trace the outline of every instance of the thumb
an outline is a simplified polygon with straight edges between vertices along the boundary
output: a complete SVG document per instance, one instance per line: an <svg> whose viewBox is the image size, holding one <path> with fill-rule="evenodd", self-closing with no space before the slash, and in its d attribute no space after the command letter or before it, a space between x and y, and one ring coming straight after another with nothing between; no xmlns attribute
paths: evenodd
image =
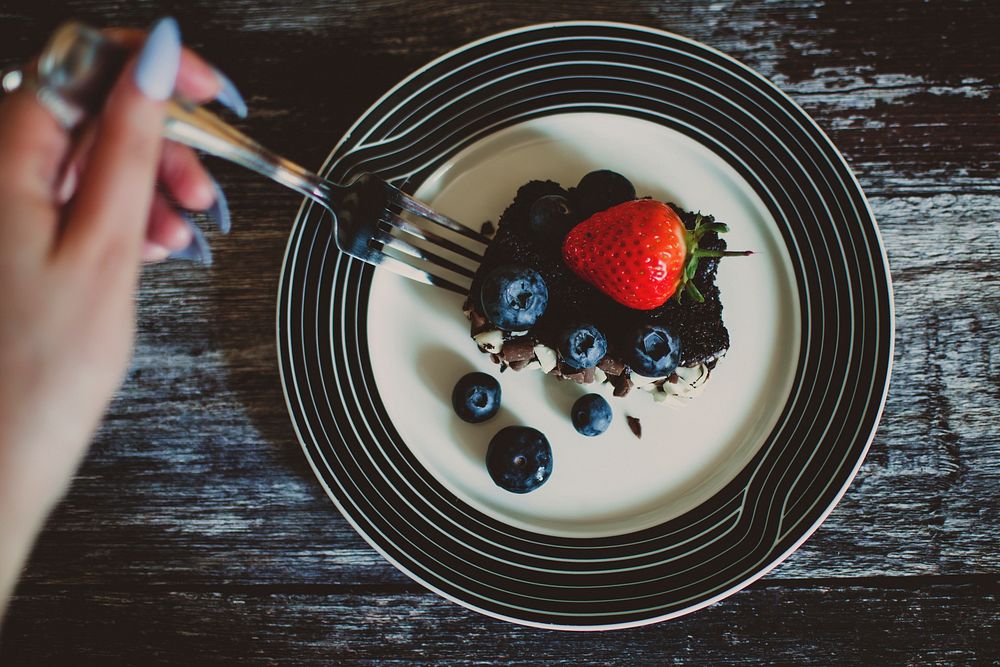
<svg viewBox="0 0 1000 667"><path fill-rule="evenodd" d="M153 196L161 148L166 99L171 96L177 76L181 53L181 41L177 23L171 18L163 18L155 24L139 54L127 65L111 93L99 118L94 146L65 224L61 250L75 254L79 252L100 261L111 259L124 262L126 266L138 265L147 220Z"/></svg>

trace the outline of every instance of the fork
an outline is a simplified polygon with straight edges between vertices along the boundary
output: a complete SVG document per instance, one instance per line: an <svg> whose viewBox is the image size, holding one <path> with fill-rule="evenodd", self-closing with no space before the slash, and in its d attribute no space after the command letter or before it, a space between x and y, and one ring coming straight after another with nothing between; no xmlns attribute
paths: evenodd
<svg viewBox="0 0 1000 667"><path fill-rule="evenodd" d="M261 174L313 200L331 214L337 248L352 257L418 281L467 295L475 269L448 258L441 251L479 263L483 253L457 242L463 240L485 247L489 238L441 214L372 173L363 173L346 185L334 183L269 150L198 105L176 95L168 103L164 137L227 160ZM94 29L72 21L58 28L38 59L37 70L6 70L2 80L5 91L26 85L35 88L38 98L67 129L75 126L99 110L129 52Z"/></svg>

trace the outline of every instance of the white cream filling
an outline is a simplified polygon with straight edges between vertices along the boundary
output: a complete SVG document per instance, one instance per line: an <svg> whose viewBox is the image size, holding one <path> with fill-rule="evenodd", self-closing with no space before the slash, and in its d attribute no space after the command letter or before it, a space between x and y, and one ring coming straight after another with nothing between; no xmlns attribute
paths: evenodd
<svg viewBox="0 0 1000 667"><path fill-rule="evenodd" d="M482 351L494 354L499 354L503 344L503 335L501 331L497 330L487 330L473 337L474 340Z"/></svg>

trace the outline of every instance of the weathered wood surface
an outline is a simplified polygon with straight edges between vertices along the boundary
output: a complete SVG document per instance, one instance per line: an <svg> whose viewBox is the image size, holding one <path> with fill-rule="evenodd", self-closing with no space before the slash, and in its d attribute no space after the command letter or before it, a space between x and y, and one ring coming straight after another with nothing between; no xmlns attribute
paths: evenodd
<svg viewBox="0 0 1000 667"><path fill-rule="evenodd" d="M946 582L908 586L892 582L875 588L856 584L780 582L759 586L692 616L646 628L605 633L564 633L520 627L443 605L434 595L419 590L371 589L293 592L264 589L196 591L32 591L8 629L22 639L11 645L6 656L11 663L38 664L127 662L133 664L230 664L236 654L255 664L322 665L410 665L432 663L454 666L496 664L585 666L618 664L631 666L796 664L825 666L835 664L902 665L949 665L1000 660L996 611L1000 589L994 582Z"/></svg>
<svg viewBox="0 0 1000 667"><path fill-rule="evenodd" d="M173 8L189 40L238 81L252 108L245 130L307 164L317 165L357 115L402 75L451 47L500 29L539 21L578 18L625 20L672 30L725 50L775 80L815 117L855 168L880 222L893 271L898 330L893 383L882 424L866 464L842 502L812 539L756 587L686 619L650 628L585 638L519 628L484 619L422 591L373 552L334 511L304 463L288 421L277 376L273 323L277 278L287 230L299 202L295 196L226 165L212 165L229 195L238 231L228 238L210 234L218 261L208 271L174 264L149 269L144 278L138 348L133 367L68 498L54 514L32 558L0 641L0 662L25 663L77 655L138 661L145 656L176 663L195 659L382 664L501 662L568 664L850 662L949 664L999 659L1000 501L1000 84L1000 6L995 3L649 2L618 3L442 2L436 0L296 3L203 0ZM70 5L17 2L0 7L0 63L30 54L59 20L72 16L103 24L145 24L164 12L152 3L126 5L108 0L78 0Z"/></svg>

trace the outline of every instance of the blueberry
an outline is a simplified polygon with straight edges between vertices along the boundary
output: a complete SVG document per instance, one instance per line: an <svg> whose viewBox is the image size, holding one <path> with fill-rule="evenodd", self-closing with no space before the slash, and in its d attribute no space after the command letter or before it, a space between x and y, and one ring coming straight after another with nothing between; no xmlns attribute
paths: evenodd
<svg viewBox="0 0 1000 667"><path fill-rule="evenodd" d="M523 266L503 265L494 269L484 278L480 290L481 307L486 318L500 329L507 331L523 331L531 328L544 312L548 302L548 289L542 277L537 271Z"/></svg>
<svg viewBox="0 0 1000 667"><path fill-rule="evenodd" d="M498 412L501 401L501 388L499 382L493 377L483 372L472 372L462 377L456 384L452 393L452 405L457 415L463 420L470 423L480 423L492 417Z"/></svg>
<svg viewBox="0 0 1000 667"><path fill-rule="evenodd" d="M597 212L605 210L623 202L632 200L636 198L636 192L632 183L622 175L610 170L598 170L586 174L578 184L574 193L578 212L584 219Z"/></svg>
<svg viewBox="0 0 1000 667"><path fill-rule="evenodd" d="M633 370L641 375L649 377L662 377L669 376L677 367L680 356L680 340L671 330L665 327L656 325L644 325L636 331L629 342L629 356L628 361Z"/></svg>
<svg viewBox="0 0 1000 667"><path fill-rule="evenodd" d="M590 324L580 324L566 328L560 338L559 351L565 364L577 369L591 368L597 365L605 355L607 351L607 342L605 336L594 326Z"/></svg>
<svg viewBox="0 0 1000 667"><path fill-rule="evenodd" d="M495 483L506 490L515 493L526 493L534 490L546 482L552 471L552 453L550 445L545 436L538 430L524 426L508 426L499 431L492 439L487 450L486 460L488 472Z"/></svg>
<svg viewBox="0 0 1000 667"><path fill-rule="evenodd" d="M592 437L602 434L609 428L612 418L612 410L607 400L600 395L592 393L581 397L573 405L571 409L571 416L572 422L577 431L585 436Z"/></svg>
<svg viewBox="0 0 1000 667"><path fill-rule="evenodd" d="M561 195L547 195L536 200L529 209L528 222L530 230L540 238L560 245L564 238L577 221L572 212L569 201Z"/></svg>

